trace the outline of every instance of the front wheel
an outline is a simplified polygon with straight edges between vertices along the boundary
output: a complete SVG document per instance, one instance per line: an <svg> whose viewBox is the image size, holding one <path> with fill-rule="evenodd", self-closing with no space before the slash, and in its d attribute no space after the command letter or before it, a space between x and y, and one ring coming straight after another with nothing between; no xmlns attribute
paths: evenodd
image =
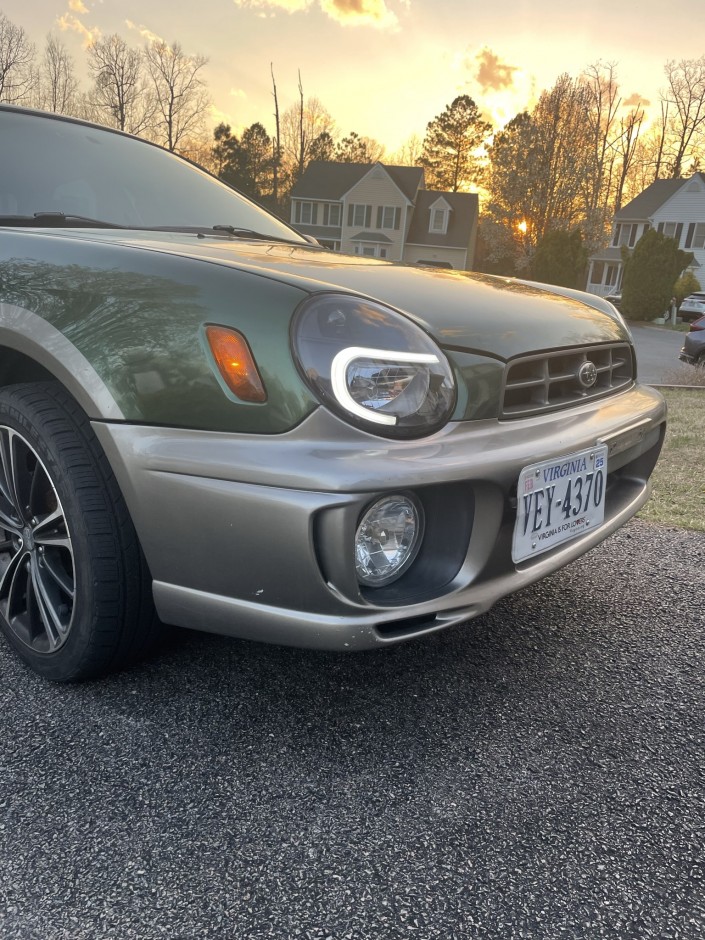
<svg viewBox="0 0 705 940"><path fill-rule="evenodd" d="M0 390L0 628L21 658L40 675L60 682L94 677L122 664L127 657L145 647L155 631L150 578L123 497L85 414L57 383L10 386Z"/></svg>

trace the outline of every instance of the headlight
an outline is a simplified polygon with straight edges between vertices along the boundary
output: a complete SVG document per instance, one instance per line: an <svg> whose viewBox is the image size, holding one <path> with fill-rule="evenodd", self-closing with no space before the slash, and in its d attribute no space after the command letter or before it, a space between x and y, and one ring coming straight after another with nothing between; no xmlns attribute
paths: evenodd
<svg viewBox="0 0 705 940"><path fill-rule="evenodd" d="M295 358L304 377L320 400L352 424L381 435L400 438L415 438L430 434L444 425L452 413L456 397L453 375L447 359L435 342L419 327L403 315L372 301L341 294L323 294L306 301L298 311L292 326L292 342Z"/></svg>
<svg viewBox="0 0 705 940"><path fill-rule="evenodd" d="M423 527L423 519L420 508L409 497L402 495L392 495L377 501L363 516L356 531L355 544L356 573L361 584L372 586L381 586L396 580L410 565L416 556L421 539Z"/></svg>

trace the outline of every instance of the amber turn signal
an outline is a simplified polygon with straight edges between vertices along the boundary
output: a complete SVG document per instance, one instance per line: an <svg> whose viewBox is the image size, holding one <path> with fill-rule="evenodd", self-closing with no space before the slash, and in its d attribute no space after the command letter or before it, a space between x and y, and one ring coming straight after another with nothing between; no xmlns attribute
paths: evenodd
<svg viewBox="0 0 705 940"><path fill-rule="evenodd" d="M218 326L206 326L206 333L209 345L221 375L230 390L242 401L260 403L266 401L267 395L250 349L243 335L234 330Z"/></svg>

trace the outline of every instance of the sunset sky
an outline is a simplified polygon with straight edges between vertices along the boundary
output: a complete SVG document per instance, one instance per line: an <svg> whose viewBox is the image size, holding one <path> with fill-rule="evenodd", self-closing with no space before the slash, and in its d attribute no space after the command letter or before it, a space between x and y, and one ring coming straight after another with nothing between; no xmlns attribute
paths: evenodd
<svg viewBox="0 0 705 940"><path fill-rule="evenodd" d="M236 132L257 120L273 131L270 62L274 65L282 111L297 100L297 69L301 70L305 96L317 96L335 119L339 130L374 137L393 151L414 133L423 136L426 124L459 94L468 93L498 126L526 107L565 70L575 77L589 63L615 62L625 103L639 98L654 102L663 83L663 65L667 59L697 58L705 53L705 4L700 0L640 0L593 0L584 6L549 0L508 0L496 3L474 3L469 0L204 0L196 4L159 0L0 0L0 11L25 29L39 48L49 30L60 34L85 78L82 47L93 36L119 33L136 46L151 36L181 43L187 53L207 55L209 62L205 75L213 102L211 123L226 120Z"/></svg>

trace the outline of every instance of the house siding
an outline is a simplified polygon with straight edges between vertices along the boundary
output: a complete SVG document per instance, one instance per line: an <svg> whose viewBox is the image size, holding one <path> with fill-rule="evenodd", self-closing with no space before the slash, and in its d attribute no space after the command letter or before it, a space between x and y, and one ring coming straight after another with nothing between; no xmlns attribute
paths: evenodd
<svg viewBox="0 0 705 940"><path fill-rule="evenodd" d="M405 212L407 201L385 171L380 168L375 168L369 173L343 197L343 221L341 251L354 254L355 247L352 237L364 230L378 232L389 239L389 244L385 243L387 260L402 260L406 221ZM398 229L383 228L377 229L377 209L382 205L400 209L400 223ZM371 205L370 226L348 226L348 207L353 204Z"/></svg>
<svg viewBox="0 0 705 940"><path fill-rule="evenodd" d="M660 224L673 223L681 225L679 248L693 252L694 258L694 271L702 286L705 286L705 248L686 247L689 226L699 224L705 224L705 181L700 173L683 182L682 186L656 209L648 219L641 219L630 216L629 204L620 212L613 226L610 241L610 247L593 255L590 261L587 288L589 292L603 296L621 289L623 270L619 249L614 243L617 224L625 225L638 224L637 242L650 227L658 230ZM616 274L611 283L607 283L610 270L614 274L616 268Z"/></svg>
<svg viewBox="0 0 705 940"><path fill-rule="evenodd" d="M654 228L658 228L658 224L671 222L682 223L683 227L679 241L679 248L692 252L699 267L695 268L695 274L701 282L701 286L705 286L705 248L698 249L691 247L686 249L686 242L690 224L705 223L705 185L699 183L699 192L690 189L691 183L686 183L682 189L654 214L653 219Z"/></svg>

